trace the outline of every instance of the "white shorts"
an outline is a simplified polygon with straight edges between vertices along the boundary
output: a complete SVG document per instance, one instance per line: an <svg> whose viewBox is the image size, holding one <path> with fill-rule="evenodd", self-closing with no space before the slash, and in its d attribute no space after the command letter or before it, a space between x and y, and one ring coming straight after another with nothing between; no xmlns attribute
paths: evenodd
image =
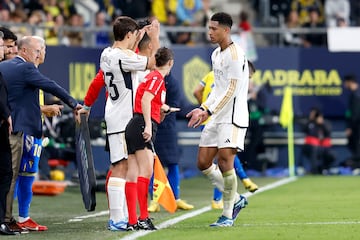
<svg viewBox="0 0 360 240"><path fill-rule="evenodd" d="M202 147L206 147L229 148L235 148L239 151L244 151L244 144L247 128L239 128L232 124L226 123L216 123L210 120L206 125L201 134L199 146Z"/></svg>
<svg viewBox="0 0 360 240"><path fill-rule="evenodd" d="M119 160L127 159L128 157L127 147L125 137L125 132L120 132L122 133L110 134L108 136L109 145L110 153L110 159L111 163L115 163L121 161Z"/></svg>

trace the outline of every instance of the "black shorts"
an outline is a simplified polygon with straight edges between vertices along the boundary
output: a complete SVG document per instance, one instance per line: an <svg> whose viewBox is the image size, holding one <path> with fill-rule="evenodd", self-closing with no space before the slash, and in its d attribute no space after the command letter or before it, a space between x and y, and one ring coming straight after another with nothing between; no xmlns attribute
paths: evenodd
<svg viewBox="0 0 360 240"><path fill-rule="evenodd" d="M125 132L125 137L127 146L128 154L135 154L136 151L145 149L146 148L152 150L152 145L155 141L156 134L158 125L155 121L152 120L152 135L151 142L145 142L144 138L143 137L143 133L145 126L145 124L144 119L142 114L134 114L134 116L129 122L126 127Z"/></svg>

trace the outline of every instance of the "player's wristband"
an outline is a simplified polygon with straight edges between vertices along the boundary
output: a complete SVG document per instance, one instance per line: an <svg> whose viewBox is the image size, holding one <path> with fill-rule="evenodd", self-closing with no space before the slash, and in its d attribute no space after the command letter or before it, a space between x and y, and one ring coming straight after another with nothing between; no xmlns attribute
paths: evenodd
<svg viewBox="0 0 360 240"><path fill-rule="evenodd" d="M84 105L83 104L83 108L88 111L90 111L91 107Z"/></svg>
<svg viewBox="0 0 360 240"><path fill-rule="evenodd" d="M212 112L208 109L206 110L209 116L213 115L212 114Z"/></svg>

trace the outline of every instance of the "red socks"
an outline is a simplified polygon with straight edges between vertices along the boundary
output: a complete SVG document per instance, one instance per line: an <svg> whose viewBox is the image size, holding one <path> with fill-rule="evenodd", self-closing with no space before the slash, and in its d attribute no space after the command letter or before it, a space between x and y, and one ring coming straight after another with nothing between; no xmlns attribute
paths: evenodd
<svg viewBox="0 0 360 240"><path fill-rule="evenodd" d="M127 204L128 212L128 223L132 225L137 223L137 211L136 207L137 199L137 183L135 182L126 182L125 187L125 192Z"/></svg>
<svg viewBox="0 0 360 240"><path fill-rule="evenodd" d="M140 211L140 215L139 219L143 220L149 217L148 210L147 211L148 205L148 191L150 179L139 176L137 182L137 190L139 205Z"/></svg>
<svg viewBox="0 0 360 240"><path fill-rule="evenodd" d="M133 225L133 224L137 223L137 209L136 207L137 199L139 203L140 215L139 219L143 220L149 217L148 210L147 211L148 205L148 191L150 180L149 178L142 177L138 177L137 182L138 183L132 182L126 182L125 187L125 191L128 210L128 220L129 224Z"/></svg>

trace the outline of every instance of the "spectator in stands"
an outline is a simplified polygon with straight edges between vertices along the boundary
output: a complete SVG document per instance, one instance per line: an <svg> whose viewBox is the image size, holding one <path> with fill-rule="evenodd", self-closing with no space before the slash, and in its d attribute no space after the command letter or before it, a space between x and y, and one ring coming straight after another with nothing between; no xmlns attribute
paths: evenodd
<svg viewBox="0 0 360 240"><path fill-rule="evenodd" d="M126 16L128 16L134 19L137 19L146 18L150 16L151 2L150 0L129 0L125 1L118 1L118 5L119 5L121 11L121 15Z"/></svg>
<svg viewBox="0 0 360 240"><path fill-rule="evenodd" d="M116 14L116 10L117 4L115 0L96 0L96 4L97 3L99 7L99 11L104 11L108 16L112 16Z"/></svg>
<svg viewBox="0 0 360 240"><path fill-rule="evenodd" d="M207 30L207 28L209 20L214 13L213 9L211 7L211 1L209 0L202 0L202 9L196 12L195 17L195 21L197 26L206 27ZM209 37L207 33L205 32L206 33L193 34L195 39L195 42L198 43L209 43Z"/></svg>
<svg viewBox="0 0 360 240"><path fill-rule="evenodd" d="M168 39L170 40L171 44L190 44L192 39L191 38L191 32L167 32L166 34ZM178 26L178 21L177 17L173 12L169 11L167 14L167 21L166 25L169 26Z"/></svg>
<svg viewBox="0 0 360 240"><path fill-rule="evenodd" d="M64 35L67 36L63 39L62 43L67 46L82 46L83 40L83 33L79 31L71 30L73 31L69 31ZM72 27L83 27L83 19L82 15L76 13L72 15L71 16L69 20L68 25Z"/></svg>
<svg viewBox="0 0 360 240"><path fill-rule="evenodd" d="M234 42L239 44L245 52L246 55L248 59L252 62L256 61L257 59L257 52L254 38L253 36L251 23L249 21L249 16L248 12L244 11L239 12L239 16L238 33L236 34L232 34L231 36Z"/></svg>
<svg viewBox="0 0 360 240"><path fill-rule="evenodd" d="M271 23L277 23L279 19L280 21L280 16L284 17L287 16L290 10L292 0L270 0L269 2L270 14L271 18L267 18L267 16L260 16L262 22L265 22L266 27L267 26L271 26ZM265 2L259 3L261 1L259 0L252 4L253 9L260 9L264 8L264 3ZM261 13L258 15L264 15L264 9L263 9Z"/></svg>
<svg viewBox="0 0 360 240"><path fill-rule="evenodd" d="M59 0L58 2L58 6L60 10L60 11L64 17L64 19L68 19L73 15L77 13L77 10L74 4L74 0Z"/></svg>
<svg viewBox="0 0 360 240"><path fill-rule="evenodd" d="M329 27L334 27L339 26L339 20L342 19L348 26L350 22L350 4L349 0L340 0L342 1L336 0L325 0L324 9L325 9L326 25Z"/></svg>
<svg viewBox="0 0 360 240"><path fill-rule="evenodd" d="M350 0L350 8L351 14L350 12L351 25L356 26L360 26L360 1L356 0Z"/></svg>
<svg viewBox="0 0 360 240"><path fill-rule="evenodd" d="M169 12L170 12L176 15L177 0L170 0L166 1L162 0L152 0L151 7L152 15L158 19L158 21L162 24L166 24L164 23L168 22L168 18Z"/></svg>
<svg viewBox="0 0 360 240"><path fill-rule="evenodd" d="M323 46L326 42L326 37L324 34L320 33L308 33L303 36L303 45L304 47ZM325 28L325 24L322 23L319 18L319 13L317 9L313 8L309 10L310 21L301 26L303 27L311 30L315 30L318 28Z"/></svg>
<svg viewBox="0 0 360 240"><path fill-rule="evenodd" d="M298 19L298 13L295 11L293 10L289 12L285 25L283 27L283 44L286 46L301 46L302 44L302 38L296 33L291 31L296 28L300 28L300 25Z"/></svg>
<svg viewBox="0 0 360 240"><path fill-rule="evenodd" d="M302 148L302 153L305 159L309 162L305 165L310 166L306 169L312 174L319 174L326 173L331 166L335 159L331 151L331 140L330 136L331 132L331 127L329 123L325 121L323 115L319 109L314 107L310 110L308 122L305 124L304 129L305 136L303 150Z"/></svg>
<svg viewBox="0 0 360 240"><path fill-rule="evenodd" d="M11 12L10 14L10 18L9 21L17 23L21 23L26 22L27 18L27 16L24 10L22 9L16 9L16 10Z"/></svg>
<svg viewBox="0 0 360 240"><path fill-rule="evenodd" d="M12 0L10 5L9 6L12 12L13 11L20 10L24 11L24 2L26 1L20 0Z"/></svg>
<svg viewBox="0 0 360 240"><path fill-rule="evenodd" d="M340 17L340 18L337 19L337 27L348 27L349 25L348 21L347 23L345 19Z"/></svg>
<svg viewBox="0 0 360 240"><path fill-rule="evenodd" d="M27 23L33 26L40 26L44 24L46 19L45 16L45 12L41 10L36 10L32 12L27 21ZM24 35L33 35L37 36L44 37L44 30L40 28L35 28L35 33L31 32L31 29L26 29L29 31Z"/></svg>
<svg viewBox="0 0 360 240"><path fill-rule="evenodd" d="M9 21L16 24L16 23L20 24L26 22L28 17L24 11L20 9L14 10L16 11L11 12ZM9 24L9 27L13 33L20 37L24 36L28 30L26 27L20 26L10 26Z"/></svg>
<svg viewBox="0 0 360 240"><path fill-rule="evenodd" d="M239 26L238 26L240 31L251 31L252 29L251 23L249 21L249 16L247 12L245 11L241 11L239 15Z"/></svg>
<svg viewBox="0 0 360 240"><path fill-rule="evenodd" d="M311 9L315 9L318 11L319 17L318 21L323 23L324 19L324 12L323 5L321 0L293 0L291 4L291 10L294 10L298 12L299 16L299 23L302 25L310 21L310 11Z"/></svg>
<svg viewBox="0 0 360 240"><path fill-rule="evenodd" d="M51 13L47 12L46 13L46 20L45 25L49 28L45 29L44 35L45 39L47 45L58 45L58 41L57 34L54 27L55 26L54 17Z"/></svg>
<svg viewBox="0 0 360 240"><path fill-rule="evenodd" d="M4 22L8 22L10 19L10 9L7 7L2 7L4 8L0 8L0 20Z"/></svg>
<svg viewBox="0 0 360 240"><path fill-rule="evenodd" d="M192 40L192 32L188 31L184 31L180 32L177 32L177 35L176 44L193 45L194 45L193 41ZM184 27L188 27L191 25L185 24L183 24Z"/></svg>
<svg viewBox="0 0 360 240"><path fill-rule="evenodd" d="M43 6L44 11L48 13L52 16L54 16L54 17L59 15L60 14L61 14L59 6L57 4L57 0L47 0L49 1L44 1Z"/></svg>
<svg viewBox="0 0 360 240"><path fill-rule="evenodd" d="M106 30L101 30L95 33L97 34L95 35L96 39L95 42L96 46L103 47L109 46L111 43L112 42L111 39L109 32ZM108 25L106 21L106 13L102 11L100 11L96 13L95 18L95 27L102 28L106 28Z"/></svg>
<svg viewBox="0 0 360 240"><path fill-rule="evenodd" d="M28 10L26 11L30 13L31 13L36 10L43 10L43 5L41 1L37 0L28 0L28 2L27 0L25 4L24 2L24 9Z"/></svg>
<svg viewBox="0 0 360 240"><path fill-rule="evenodd" d="M360 92L359 85L355 76L353 75L348 75L344 77L344 88L350 90L350 94L346 116L347 122L346 135L348 139L348 147L352 154L352 162L360 162Z"/></svg>
<svg viewBox="0 0 360 240"><path fill-rule="evenodd" d="M168 11L167 14L166 21L165 25L170 27L173 26L177 26L177 18L176 14L170 11ZM173 45L174 44L177 42L177 33L175 32L166 32L167 37Z"/></svg>
<svg viewBox="0 0 360 240"><path fill-rule="evenodd" d="M200 10L202 9L202 0L178 0L177 9L176 11L177 17L181 24L185 24L192 25L195 23L195 13Z"/></svg>
<svg viewBox="0 0 360 240"><path fill-rule="evenodd" d="M60 36L59 28L63 27L65 25L64 16L61 14L59 14L51 20L47 21L46 24L50 28L45 31L45 36L47 45L52 46L56 46L60 44L60 43L64 43L64 44L68 42L67 37L66 35L64 38L64 34L61 34Z"/></svg>

